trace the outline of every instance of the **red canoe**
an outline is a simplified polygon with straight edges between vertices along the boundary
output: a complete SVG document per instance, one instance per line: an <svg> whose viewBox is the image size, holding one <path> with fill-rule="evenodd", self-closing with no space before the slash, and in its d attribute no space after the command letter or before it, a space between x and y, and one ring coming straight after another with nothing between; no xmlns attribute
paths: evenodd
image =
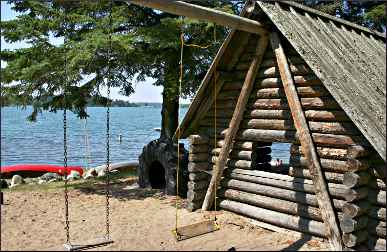
<svg viewBox="0 0 387 252"><path fill-rule="evenodd" d="M56 173L62 176L65 174L65 170L63 166L52 165L46 164L21 164L17 165L5 166L1 167L1 176L4 177L9 177L18 174L24 177L37 177L49 172ZM80 166L68 166L67 169L67 174L70 174L71 171L78 171L82 177L83 172L83 168Z"/></svg>

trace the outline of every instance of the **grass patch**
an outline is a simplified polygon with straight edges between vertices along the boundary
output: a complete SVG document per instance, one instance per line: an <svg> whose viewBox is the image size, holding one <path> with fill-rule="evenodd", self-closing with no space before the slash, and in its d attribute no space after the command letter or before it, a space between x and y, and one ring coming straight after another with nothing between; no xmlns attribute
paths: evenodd
<svg viewBox="0 0 387 252"><path fill-rule="evenodd" d="M39 191L53 191L61 189L64 189L65 185L64 181L59 181L55 182L40 184L22 184L12 188L2 189L3 192L8 192ZM101 177L97 177L86 180L82 179L79 180L69 181L67 185L69 190L84 188L91 187L97 185L103 185L106 180L106 176ZM138 175L134 171L122 171L124 172L115 173L110 175L110 183L113 184L122 183L123 179L132 178Z"/></svg>

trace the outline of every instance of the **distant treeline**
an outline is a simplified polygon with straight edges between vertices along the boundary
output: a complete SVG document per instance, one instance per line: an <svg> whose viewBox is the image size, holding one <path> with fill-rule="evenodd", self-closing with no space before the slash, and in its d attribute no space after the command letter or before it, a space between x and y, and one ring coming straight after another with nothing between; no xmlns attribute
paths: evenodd
<svg viewBox="0 0 387 252"><path fill-rule="evenodd" d="M135 103L127 101L116 99L117 100L112 100L111 105L113 107L143 107L141 106L161 108L162 104L162 103L143 102L139 102ZM11 98L5 96L1 96L0 99L0 103L1 107L10 106L16 106L20 105L20 104ZM92 107L100 107L105 105L97 99L90 99L87 106ZM33 103L33 99L31 98L32 99L28 99L25 101L25 105L32 105ZM180 106L184 108L188 107L190 105L188 104L181 104Z"/></svg>

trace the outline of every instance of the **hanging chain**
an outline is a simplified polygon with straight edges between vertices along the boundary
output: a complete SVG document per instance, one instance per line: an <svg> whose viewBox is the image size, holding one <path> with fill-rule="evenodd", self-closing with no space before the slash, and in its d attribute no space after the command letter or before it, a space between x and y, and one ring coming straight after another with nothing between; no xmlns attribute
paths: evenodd
<svg viewBox="0 0 387 252"><path fill-rule="evenodd" d="M67 148L67 97L66 95L68 82L67 55L67 50L66 46L67 38L67 28L66 21L67 23L66 9L65 11L65 22L64 45L64 69L65 83L63 93L64 91L63 97L64 101L63 120L63 133L64 155L64 187L65 209L65 219L66 239L66 243L69 244L70 243L69 220L69 211L68 190L68 182L67 178L68 174L68 160L67 155L68 157Z"/></svg>
<svg viewBox="0 0 387 252"><path fill-rule="evenodd" d="M109 202L110 196L110 172L109 168L110 164L110 90L112 77L111 74L111 68L112 34L112 0L111 0L109 8L109 37L108 60L108 69L107 92L107 99L106 122L106 190L105 188L106 196L106 236L109 240L110 236L110 200Z"/></svg>

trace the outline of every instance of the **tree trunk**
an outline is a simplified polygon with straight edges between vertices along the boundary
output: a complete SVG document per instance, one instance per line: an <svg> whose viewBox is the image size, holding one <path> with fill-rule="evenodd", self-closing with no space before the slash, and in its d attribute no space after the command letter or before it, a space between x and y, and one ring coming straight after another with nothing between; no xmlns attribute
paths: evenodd
<svg viewBox="0 0 387 252"><path fill-rule="evenodd" d="M163 98L162 109L161 113L162 117L160 139L162 141L171 141L172 138L178 126L179 106L179 87L178 71L179 67L177 63L179 61L176 59L172 59L166 67L164 77L164 86L162 94Z"/></svg>

